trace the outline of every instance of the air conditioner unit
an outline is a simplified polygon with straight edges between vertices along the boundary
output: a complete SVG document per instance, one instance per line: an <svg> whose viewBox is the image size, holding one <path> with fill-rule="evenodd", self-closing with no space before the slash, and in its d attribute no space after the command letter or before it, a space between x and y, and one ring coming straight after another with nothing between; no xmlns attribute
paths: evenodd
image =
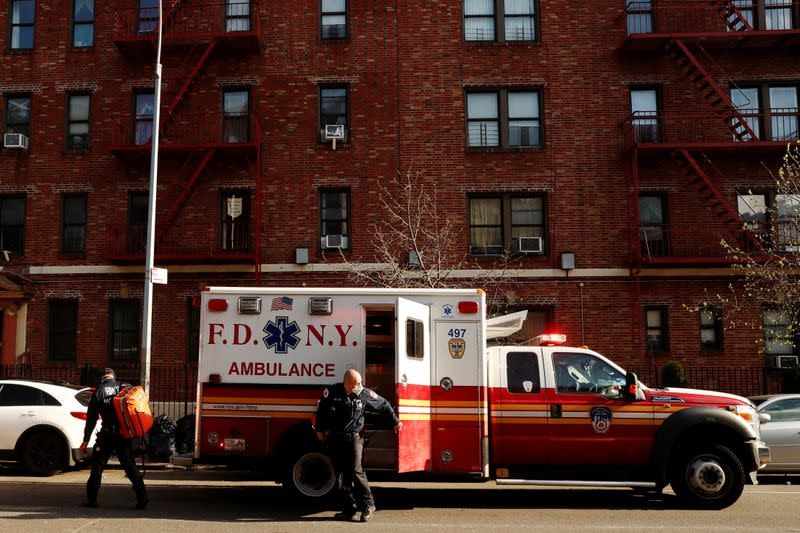
<svg viewBox="0 0 800 533"><path fill-rule="evenodd" d="M321 138L323 142L331 142L334 151L336 148L337 141L343 142L347 142L347 131L344 125L338 124L329 124L324 126L321 131Z"/></svg>
<svg viewBox="0 0 800 533"><path fill-rule="evenodd" d="M540 237L519 237L514 239L515 251L522 253L543 253L543 239Z"/></svg>
<svg viewBox="0 0 800 533"><path fill-rule="evenodd" d="M796 355L772 355L767 357L767 362L769 367L774 368L790 368L798 364L800 358Z"/></svg>
<svg viewBox="0 0 800 533"><path fill-rule="evenodd" d="M347 248L348 240L346 236L338 235L326 235L321 238L321 247L324 249L336 249Z"/></svg>
<svg viewBox="0 0 800 533"><path fill-rule="evenodd" d="M4 148L16 148L20 149L27 150L29 146L29 139L26 135L19 133L5 133L4 138Z"/></svg>
<svg viewBox="0 0 800 533"><path fill-rule="evenodd" d="M71 136L71 146L74 148L88 148L89 144L89 136L86 134L77 134Z"/></svg>
<svg viewBox="0 0 800 533"><path fill-rule="evenodd" d="M409 268L420 268L420 259L419 254L415 251L411 249L408 253L408 262L407 264Z"/></svg>

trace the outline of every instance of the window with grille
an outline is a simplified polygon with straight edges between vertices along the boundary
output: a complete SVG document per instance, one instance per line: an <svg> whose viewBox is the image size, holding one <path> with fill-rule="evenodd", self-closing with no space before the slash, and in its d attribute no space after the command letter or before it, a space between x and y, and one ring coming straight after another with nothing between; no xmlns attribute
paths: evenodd
<svg viewBox="0 0 800 533"><path fill-rule="evenodd" d="M541 116L541 91L525 90L514 91L501 90L497 91L467 91L467 143L469 147L489 147L522 148L539 147L543 146Z"/></svg>
<svg viewBox="0 0 800 533"><path fill-rule="evenodd" d="M321 0L321 12L320 27L322 39L343 39L348 36L347 13L347 0Z"/></svg>
<svg viewBox="0 0 800 533"><path fill-rule="evenodd" d="M139 299L128 299L124 300L110 300L109 325L109 360L113 362L129 362L134 363L139 361L139 353L141 329L139 317L140 303Z"/></svg>

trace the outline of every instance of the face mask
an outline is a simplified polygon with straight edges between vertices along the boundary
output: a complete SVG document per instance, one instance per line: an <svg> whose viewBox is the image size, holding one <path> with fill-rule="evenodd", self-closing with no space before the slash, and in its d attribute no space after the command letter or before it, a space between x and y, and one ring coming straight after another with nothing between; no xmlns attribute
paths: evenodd
<svg viewBox="0 0 800 533"><path fill-rule="evenodd" d="M359 385L354 386L352 392L354 394L358 396L359 395L360 395L363 390L363 385L361 384L357 384Z"/></svg>

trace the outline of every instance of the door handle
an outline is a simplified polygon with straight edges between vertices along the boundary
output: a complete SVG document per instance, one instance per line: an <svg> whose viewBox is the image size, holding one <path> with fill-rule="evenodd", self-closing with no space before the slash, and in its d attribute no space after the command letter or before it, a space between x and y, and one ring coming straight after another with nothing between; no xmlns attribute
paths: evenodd
<svg viewBox="0 0 800 533"><path fill-rule="evenodd" d="M550 407L550 417L553 418L561 418L562 416L562 406L559 404L551 404Z"/></svg>

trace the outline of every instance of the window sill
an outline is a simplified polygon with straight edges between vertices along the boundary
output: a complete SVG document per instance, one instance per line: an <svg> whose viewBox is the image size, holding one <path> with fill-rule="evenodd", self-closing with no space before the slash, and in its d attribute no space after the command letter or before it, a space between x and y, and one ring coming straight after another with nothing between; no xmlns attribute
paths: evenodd
<svg viewBox="0 0 800 533"><path fill-rule="evenodd" d="M338 38L328 38L318 37L318 43L324 45L328 44L333 45L350 44L351 40L349 36Z"/></svg>
<svg viewBox="0 0 800 533"><path fill-rule="evenodd" d="M61 251L63 252L59 252L58 257L60 259L86 259L86 251L80 252L65 252Z"/></svg>
<svg viewBox="0 0 800 533"><path fill-rule="evenodd" d="M345 149L350 149L352 144L350 141L345 142L341 142L337 140L336 146L336 150ZM326 148L333 150L332 146L332 142L326 141L325 142L318 140L317 143L317 149Z"/></svg>
<svg viewBox="0 0 800 533"><path fill-rule="evenodd" d="M6 52L10 54L31 54L35 52L35 48L20 49L7 47Z"/></svg>
<svg viewBox="0 0 800 533"><path fill-rule="evenodd" d="M87 147L82 147L78 148L72 147L65 148L64 153L66 155L73 155L90 154L92 146Z"/></svg>
<svg viewBox="0 0 800 533"><path fill-rule="evenodd" d="M464 150L468 153L473 153L477 154L486 153L511 153L542 152L545 150L545 146L522 147L475 147L467 146Z"/></svg>
<svg viewBox="0 0 800 533"><path fill-rule="evenodd" d="M542 43L538 40L525 40L503 41L492 41L464 40L465 45L469 47L512 47L516 48L520 47L539 48Z"/></svg>

